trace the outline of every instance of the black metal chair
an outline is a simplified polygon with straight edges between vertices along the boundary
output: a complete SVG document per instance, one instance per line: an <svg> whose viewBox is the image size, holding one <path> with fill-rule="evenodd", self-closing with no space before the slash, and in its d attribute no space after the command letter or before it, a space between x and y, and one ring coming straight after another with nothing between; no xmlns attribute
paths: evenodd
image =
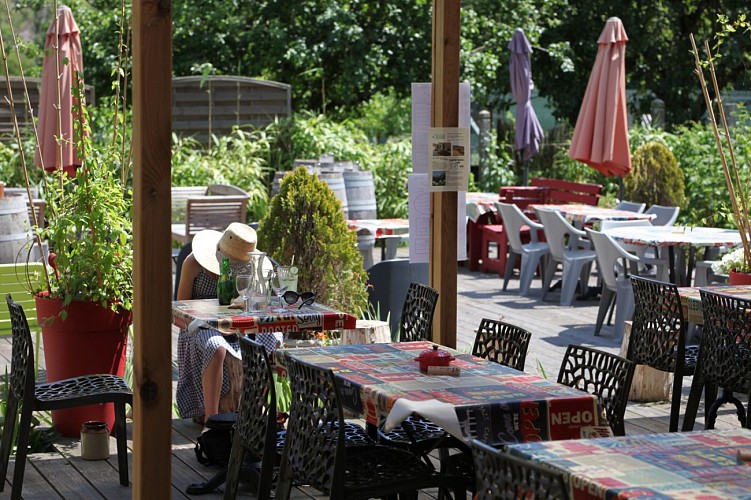
<svg viewBox="0 0 751 500"><path fill-rule="evenodd" d="M463 445L459 441L453 438L439 426L425 419L410 416L399 426L387 433L378 428L379 441L390 446L404 449L421 456L427 463L431 463L427 455L433 449L443 446L453 447ZM432 323L439 293L431 287L415 282L411 282L403 305L400 323L400 341L432 341Z"/></svg>
<svg viewBox="0 0 751 500"><path fill-rule="evenodd" d="M700 289L704 325L699 361L692 385L683 426L683 431L692 430L703 386L705 393L705 429L713 429L719 408L728 402L735 405L738 419L742 426L751 429L751 419L741 401L733 393L741 393L751 396L751 311L751 301ZM717 388L722 388L722 395L717 399Z"/></svg>
<svg viewBox="0 0 751 500"><path fill-rule="evenodd" d="M435 472L416 456L408 452L384 446L368 447L366 451L351 450L345 447L343 411L338 388L332 371L296 359L287 352L286 364L289 372L292 391L292 402L284 450L276 492L276 498L284 500L289 498L293 480L310 485L328 495L332 499L381 497L436 487L452 490L457 497L464 498L465 492L461 478L441 475Z"/></svg>
<svg viewBox="0 0 751 500"><path fill-rule="evenodd" d="M12 330L12 357L7 401L0 453L0 491L3 491L20 409L20 420L17 431L16 455L13 478L11 498L15 500L21 498L31 423L32 412L65 409L101 403L115 403L115 425L120 483L125 486L129 485L128 472L125 403L132 405L132 393L126 382L116 375L88 375L54 382L37 384L35 380L34 348L27 320L22 307L7 294L6 299L11 318Z"/></svg>
<svg viewBox="0 0 751 500"><path fill-rule="evenodd" d="M564 355L559 372L558 383L596 395L604 409L611 428L614 434L618 436L625 436L624 417L635 366L632 362L619 356L588 347L573 345L569 345Z"/></svg>
<svg viewBox="0 0 751 500"><path fill-rule="evenodd" d="M500 450L493 448L478 440L472 440L469 445L472 451L476 481L476 493L473 500L524 499L567 500L569 496L563 478L563 473L540 465L534 462L516 457Z"/></svg>
<svg viewBox="0 0 751 500"><path fill-rule="evenodd" d="M635 308L627 356L633 363L646 365L661 371L673 373L673 382L669 431L674 432L678 430L683 382L683 376L694 376L699 354L699 345L686 345L686 322L683 315L683 309L677 287L672 284L647 278L631 276L635 304Z"/></svg>
<svg viewBox="0 0 751 500"><path fill-rule="evenodd" d="M243 368L243 382L238 419L226 479L224 499L233 499L237 496L239 480L246 453L250 453L254 460L253 466L250 471L254 480L256 498L262 499L270 497L278 467L283 451L286 431L277 429L277 416L276 393L271 363L264 346L242 335L240 340ZM376 443L369 438L363 428L355 424L345 423L345 442L347 447L353 449L358 446L372 446Z"/></svg>
<svg viewBox="0 0 751 500"><path fill-rule="evenodd" d="M529 343L531 338L531 333L523 328L500 321L484 318L481 322L476 335L472 351L472 355L493 361L523 372Z"/></svg>
<svg viewBox="0 0 751 500"><path fill-rule="evenodd" d="M403 305L400 323L400 341L408 342L417 341L432 340L432 326L433 318L438 298L438 292L429 286L418 283L411 282Z"/></svg>

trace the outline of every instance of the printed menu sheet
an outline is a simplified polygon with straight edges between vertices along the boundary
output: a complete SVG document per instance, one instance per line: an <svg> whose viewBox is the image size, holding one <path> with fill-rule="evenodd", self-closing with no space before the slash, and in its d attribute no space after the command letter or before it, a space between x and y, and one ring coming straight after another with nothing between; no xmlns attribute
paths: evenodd
<svg viewBox="0 0 751 500"><path fill-rule="evenodd" d="M467 191L468 187L469 159L469 128L431 128L429 137L430 159L429 171L430 191Z"/></svg>

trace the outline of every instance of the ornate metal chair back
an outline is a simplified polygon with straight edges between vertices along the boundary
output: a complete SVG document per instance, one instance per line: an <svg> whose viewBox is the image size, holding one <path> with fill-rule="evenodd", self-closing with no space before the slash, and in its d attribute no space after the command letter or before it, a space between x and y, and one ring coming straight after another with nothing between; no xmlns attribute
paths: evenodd
<svg viewBox="0 0 751 500"><path fill-rule="evenodd" d="M619 356L591 348L575 345L569 345L562 361L558 379L559 383L596 395L604 409L609 423L614 434L620 436L625 436L624 417L635 366L632 362Z"/></svg>
<svg viewBox="0 0 751 500"><path fill-rule="evenodd" d="M472 440L470 444L473 458L477 488L474 499L483 500L530 498L552 500L564 500L569 498L564 483L562 473L541 466L533 462L516 457L491 447L477 440Z"/></svg>
<svg viewBox="0 0 751 500"><path fill-rule="evenodd" d="M472 351L472 355L493 361L523 372L529 343L531 338L531 333L523 328L500 321L484 318L481 322L477 332Z"/></svg>
<svg viewBox="0 0 751 500"><path fill-rule="evenodd" d="M412 282L409 287L402 311L400 323L400 341L432 341L432 328L433 318L438 298L438 292L429 286L418 283Z"/></svg>

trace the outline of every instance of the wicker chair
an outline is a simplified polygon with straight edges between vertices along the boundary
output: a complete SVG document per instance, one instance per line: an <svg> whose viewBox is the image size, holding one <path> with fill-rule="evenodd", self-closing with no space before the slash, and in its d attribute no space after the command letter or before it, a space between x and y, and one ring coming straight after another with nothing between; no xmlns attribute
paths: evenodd
<svg viewBox="0 0 751 500"><path fill-rule="evenodd" d="M531 338L531 333L525 329L500 321L484 318L481 322L477 332L472 351L472 355L493 361L523 372L529 343Z"/></svg>
<svg viewBox="0 0 751 500"><path fill-rule="evenodd" d="M704 324L699 361L689 397L684 421L683 430L692 430L702 389L704 386L706 401L705 429L713 429L719 408L727 403L734 403L738 419L745 428L751 428L751 419L741 401L733 393L742 393L751 396L751 321L751 300L742 299L700 289ZM717 399L717 387L722 387L722 395Z"/></svg>
<svg viewBox="0 0 751 500"><path fill-rule="evenodd" d="M403 306L400 322L400 341L407 341L405 342L417 341L432 340L432 326L433 318L438 298L438 292L429 286L418 283L411 282Z"/></svg>
<svg viewBox="0 0 751 500"><path fill-rule="evenodd" d="M565 500L569 498L564 482L562 473L549 468L543 467L533 462L516 457L491 447L479 440L471 440L470 445L472 451L476 482L476 489L475 500L522 499L529 498L551 500Z"/></svg>
<svg viewBox="0 0 751 500"><path fill-rule="evenodd" d="M258 461L250 471L257 483L255 490L256 499L269 498L271 493L277 468L283 452L286 431L277 431L277 417L276 394L271 365L264 346L241 335L240 340L243 368L243 386L238 419L226 479L224 499L233 499L237 497L239 479L245 454L249 453ZM349 423L345 423L345 442L347 447L372 446L376 443L369 438L362 427Z"/></svg>
<svg viewBox="0 0 751 500"><path fill-rule="evenodd" d="M634 364L630 361L619 356L591 348L575 345L569 345L563 358L558 378L558 383L596 395L605 410L608 421L614 434L618 436L625 436L624 417L634 371Z"/></svg>
<svg viewBox="0 0 751 500"><path fill-rule="evenodd" d="M332 499L381 497L436 487L452 490L457 497L464 498L465 492L462 479L454 476L443 476L433 471L416 456L408 452L383 446L370 447L367 452L353 452L345 447L343 411L337 385L332 371L296 359L287 352L287 363L292 390L292 402L284 452L275 497L284 500L289 498L293 480L310 485L326 494Z"/></svg>
<svg viewBox="0 0 751 500"><path fill-rule="evenodd" d="M132 393L126 382L116 375L89 375L48 383L35 384L35 373L34 349L28 323L23 308L7 293L6 298L11 317L12 329L12 357L6 409L0 451L0 491L3 491L20 408L20 416L11 498L15 500L21 498L32 414L35 411L57 410L104 403L115 403L115 427L120 485L129 486L128 472L125 404L132 404Z"/></svg>
<svg viewBox="0 0 751 500"><path fill-rule="evenodd" d="M673 387L672 392L669 431L674 432L678 430L683 382L683 376L693 376L696 369L699 352L699 345L686 345L686 323L677 287L672 284L646 278L631 276L635 305L635 309L628 349L627 358L636 364L643 364L661 371L673 373Z"/></svg>

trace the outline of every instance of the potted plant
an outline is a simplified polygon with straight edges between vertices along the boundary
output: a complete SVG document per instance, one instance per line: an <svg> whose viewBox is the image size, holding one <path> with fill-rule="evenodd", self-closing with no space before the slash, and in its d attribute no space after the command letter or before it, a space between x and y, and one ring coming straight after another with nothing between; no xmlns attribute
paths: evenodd
<svg viewBox="0 0 751 500"><path fill-rule="evenodd" d="M96 139L90 128L91 119L84 103L84 89L81 73L74 71L71 91L73 95L74 139L78 159L73 177L59 169L45 173L46 226L40 221L33 221L36 242L49 244L49 264L40 286L32 291L35 295L38 321L42 331L47 379L51 381L93 373L124 374L127 339L130 324L133 292L132 275L132 255L131 188L127 186L131 151L127 145L128 135L119 91L114 98L114 134L107 139ZM60 433L67 436L79 436L82 421L93 420L106 421L113 429L114 417L111 405L96 405L80 409L53 411L53 423ZM17 123L15 127L26 185L29 186L29 175L21 144L20 132ZM118 68L116 89L125 88L125 76L129 73ZM58 99L56 108L58 112L63 105Z"/></svg>
<svg viewBox="0 0 751 500"><path fill-rule="evenodd" d="M695 72L699 80L718 152L728 190L729 200L732 207L732 219L740 233L742 245L723 257L720 262L712 266L714 271L720 271L729 275L729 282L733 285L747 285L751 283L751 222L749 215L748 179L746 174L742 175L738 165L739 160L734 150L733 143L714 66L716 58L707 42L703 43L707 59L702 61L692 34L690 39L695 60ZM733 26L724 21L725 28L720 37L721 38L735 31L737 27L751 28L742 18ZM704 77L705 70L709 72L714 99L711 98L709 87Z"/></svg>

